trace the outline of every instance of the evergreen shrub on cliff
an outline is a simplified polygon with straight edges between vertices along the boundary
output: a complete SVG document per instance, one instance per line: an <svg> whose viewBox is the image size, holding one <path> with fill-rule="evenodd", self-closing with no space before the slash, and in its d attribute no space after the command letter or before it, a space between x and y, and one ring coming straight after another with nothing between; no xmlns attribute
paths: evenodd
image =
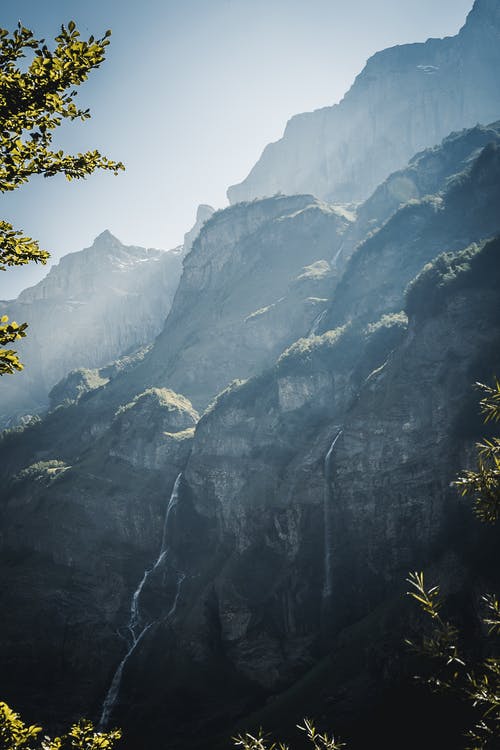
<svg viewBox="0 0 500 750"><path fill-rule="evenodd" d="M409 316L427 317L436 314L445 307L447 300L462 289L469 289L480 285L485 288L498 288L500 281L500 237L477 244L473 244L457 253L446 252L440 255L433 261L425 265L423 269L409 285L406 292L406 311Z"/></svg>

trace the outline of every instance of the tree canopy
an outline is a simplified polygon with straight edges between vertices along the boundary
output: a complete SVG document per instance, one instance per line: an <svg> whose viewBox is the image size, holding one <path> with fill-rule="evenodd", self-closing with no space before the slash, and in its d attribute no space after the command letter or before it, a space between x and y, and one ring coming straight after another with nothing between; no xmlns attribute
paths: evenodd
<svg viewBox="0 0 500 750"><path fill-rule="evenodd" d="M64 120L85 120L91 117L89 110L80 108L76 103L77 87L87 79L90 71L99 67L103 61L111 32L107 30L102 38L82 40L74 22L70 21L55 39L55 46L50 50L44 39L38 39L20 23L12 33L5 29L0 29L0 193L15 190L35 175L52 176L63 173L68 180L84 178L99 169L112 171L115 175L124 168L124 164L108 159L96 149L73 155L52 147L53 133ZM32 262L46 264L49 252L40 248L38 242L4 220L0 220L0 270ZM0 374L12 374L23 367L15 351L5 346L25 336L27 325L9 321L5 315L0 317ZM29 65L23 62L29 53Z"/></svg>
<svg viewBox="0 0 500 750"><path fill-rule="evenodd" d="M35 725L27 725L16 712L11 709L6 703L0 701L0 750L112 750L115 744L121 737L121 733L118 729L107 732L96 731L92 723L83 719L73 725L67 733L59 737L51 738L47 736L38 737L43 732L42 727Z"/></svg>

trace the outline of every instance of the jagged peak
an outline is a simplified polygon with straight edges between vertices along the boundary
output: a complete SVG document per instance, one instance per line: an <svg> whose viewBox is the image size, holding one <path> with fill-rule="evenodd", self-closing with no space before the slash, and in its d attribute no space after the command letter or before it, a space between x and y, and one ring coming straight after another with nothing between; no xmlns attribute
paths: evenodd
<svg viewBox="0 0 500 750"><path fill-rule="evenodd" d="M209 220L214 213L214 208L207 204L199 204L197 209L195 225L184 235L183 250L183 254L188 254L192 248L193 244L205 222Z"/></svg>
<svg viewBox="0 0 500 750"><path fill-rule="evenodd" d="M197 223L203 221L203 222L207 220L214 213L215 209L211 206L207 204L200 204L197 209L196 220Z"/></svg>
<svg viewBox="0 0 500 750"><path fill-rule="evenodd" d="M500 0L475 0L472 8L467 17L464 29L465 30L474 26L487 24L488 25L492 25L500 29Z"/></svg>
<svg viewBox="0 0 500 750"><path fill-rule="evenodd" d="M117 244L122 245L121 241L107 229L102 232L94 239L93 246L97 245L101 245L105 243L108 244Z"/></svg>

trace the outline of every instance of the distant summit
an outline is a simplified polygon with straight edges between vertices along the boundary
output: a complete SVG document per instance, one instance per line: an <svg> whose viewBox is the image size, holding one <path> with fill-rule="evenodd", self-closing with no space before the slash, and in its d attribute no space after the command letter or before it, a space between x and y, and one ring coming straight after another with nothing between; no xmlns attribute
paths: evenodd
<svg viewBox="0 0 500 750"><path fill-rule="evenodd" d="M185 255L189 253L195 240L199 234L205 222L213 215L214 211L213 207L207 204L199 204L197 211L195 225L184 235L183 252Z"/></svg>
<svg viewBox="0 0 500 750"><path fill-rule="evenodd" d="M160 331L171 304L181 272L181 258L179 253L124 245L106 229L94 241L90 247L64 256L38 284L21 292L17 300L3 304L10 319L29 322L28 336L15 345L26 368L14 378L4 379L0 393L0 427L15 422L22 414L38 412L46 406L49 391L68 372L77 368L98 368L118 358L124 353L149 344Z"/></svg>
<svg viewBox="0 0 500 750"><path fill-rule="evenodd" d="M21 292L17 299L3 304L4 311L13 320L29 322L28 336L15 345L26 368L14 378L4 378L0 392L0 427L14 423L26 413L35 414L48 406L48 394L57 382L71 371L83 368L94 370L150 344L162 329L180 279L183 255L189 252L204 223L214 212L210 206L202 205L198 208L195 225L185 236L184 245L169 251L124 244L107 229L97 236L90 247L63 256L39 283ZM99 379L97 374L77 376L78 388L83 388L82 381Z"/></svg>
<svg viewBox="0 0 500 750"><path fill-rule="evenodd" d="M114 244L121 244L119 240L107 229L106 229L98 235L94 240L93 244L94 246L98 245L107 244L113 245Z"/></svg>
<svg viewBox="0 0 500 750"><path fill-rule="evenodd" d="M500 29L500 3L496 0L475 0L473 7L468 16L467 21L467 25L472 25L476 23L484 23L491 24L499 29Z"/></svg>
<svg viewBox="0 0 500 750"><path fill-rule="evenodd" d="M228 197L232 203L277 194L311 193L325 200L345 202L364 200L392 172L402 167L413 154L439 142L451 132L497 120L500 116L500 5L497 0L477 0L457 36L394 47L373 54L340 104L295 116L288 123L282 138L266 147L261 157L243 182L228 189Z"/></svg>

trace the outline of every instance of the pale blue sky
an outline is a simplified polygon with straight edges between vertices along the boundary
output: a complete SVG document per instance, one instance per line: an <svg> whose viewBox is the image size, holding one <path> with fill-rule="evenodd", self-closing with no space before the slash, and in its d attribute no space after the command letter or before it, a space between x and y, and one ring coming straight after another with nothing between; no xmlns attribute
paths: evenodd
<svg viewBox="0 0 500 750"><path fill-rule="evenodd" d="M289 116L338 102L372 53L387 46L455 34L463 23L473 0L342 0L143 0L139 3L126 0L2 0L0 26L12 29L18 19L48 40L57 34L60 22L74 19L82 33L98 35L111 27L113 34L106 62L81 89L80 104L91 107L92 120L67 126L57 142L74 151L97 147L111 157L125 161L128 171L117 177L100 173L78 183L67 183L63 178L41 179L2 197L2 217L22 227L53 253L53 259L88 245L106 227L125 243L168 248L176 246L193 223L197 204L210 203L218 208L226 205L225 188L244 178L268 142L279 139ZM0 274L0 299L12 297L47 271L31 266Z"/></svg>

